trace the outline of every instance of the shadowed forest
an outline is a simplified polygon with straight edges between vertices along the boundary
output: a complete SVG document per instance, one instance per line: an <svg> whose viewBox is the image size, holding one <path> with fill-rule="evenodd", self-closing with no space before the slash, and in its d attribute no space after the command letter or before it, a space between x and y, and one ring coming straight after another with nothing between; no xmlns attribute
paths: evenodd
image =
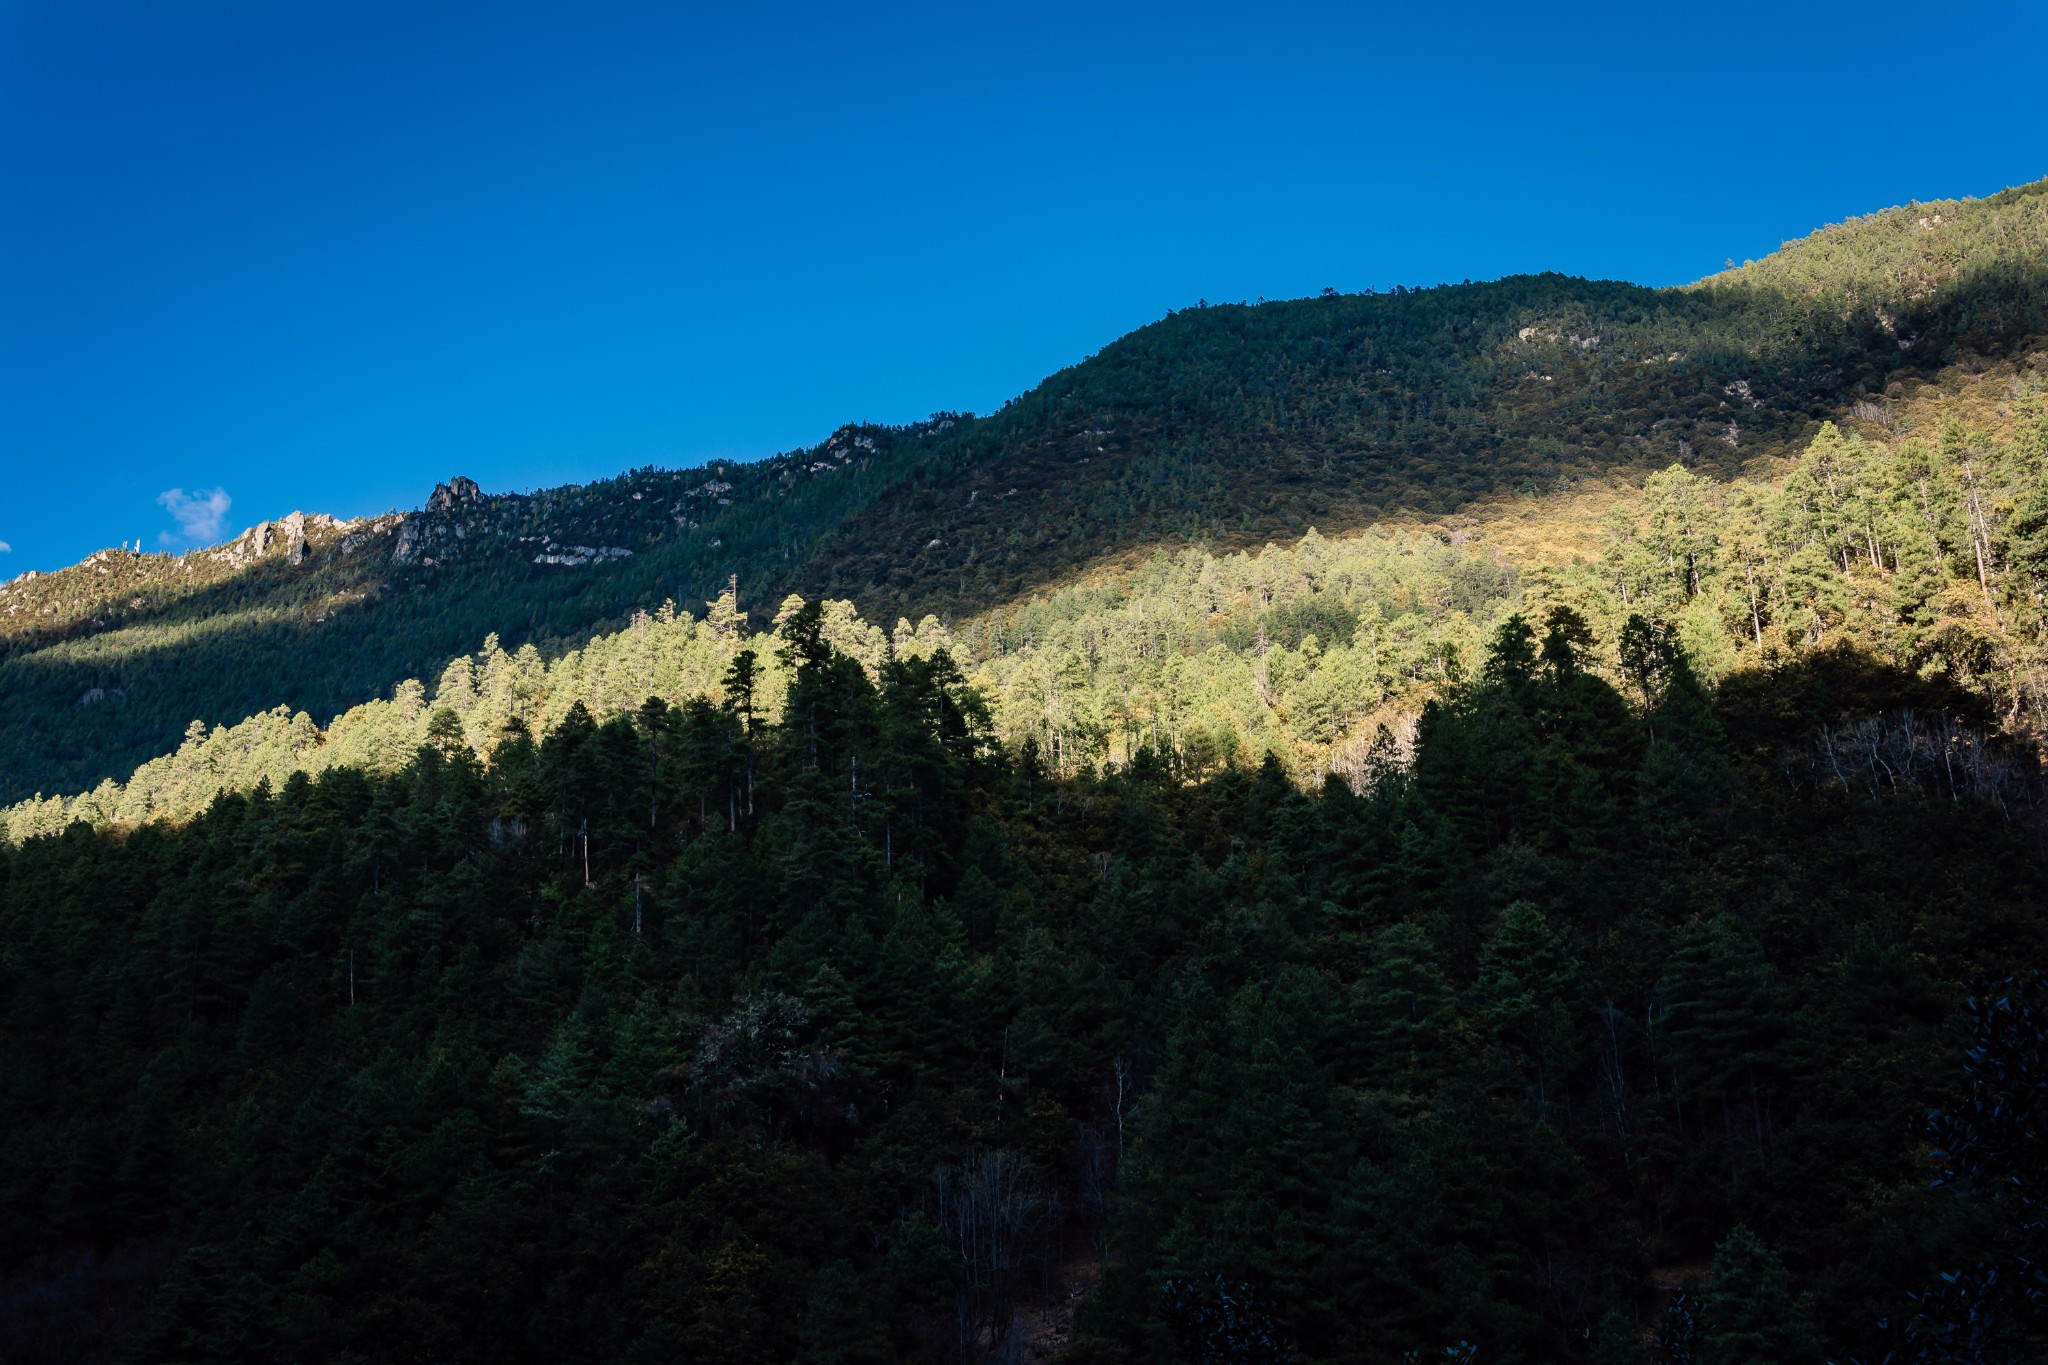
<svg viewBox="0 0 2048 1365"><path fill-rule="evenodd" d="M1305 792L1274 761L1188 780L1171 754L1140 746L1120 770L1054 774L1035 744L995 745L987 708L946 652L890 658L873 681L809 604L782 621L773 659L734 654L715 702L649 702L600 723L578 702L539 737L513 719L480 762L445 707L399 772L342 767L219 798L189 825L65 831L8 848L0 865L0 1050L11 1108L0 1157L0 1326L15 1358L351 1361L409 1353L440 1360L983 1361L1063 1346L1070 1360L1870 1361L1979 1331L1990 1360L2039 1358L2038 1143L2001 1141L1998 1116L2039 1091L2038 986L1998 987L2043 960L2038 761L1972 730L1984 702L1841 648L1705 688L1666 629L1628 622L1620 690L1587 669L1588 624L1568 607L1502 621L1467 675L1424 710L1405 765L1387 735L1359 781ZM752 701L768 668L788 679L775 717ZM1831 746L1857 725L1877 763L1842 760Z"/></svg>

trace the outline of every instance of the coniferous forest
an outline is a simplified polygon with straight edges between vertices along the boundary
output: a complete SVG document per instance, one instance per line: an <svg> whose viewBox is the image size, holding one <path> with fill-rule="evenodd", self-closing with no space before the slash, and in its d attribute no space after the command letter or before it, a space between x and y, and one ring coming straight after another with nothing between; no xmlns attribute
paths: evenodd
<svg viewBox="0 0 2048 1365"><path fill-rule="evenodd" d="M2040 1358L2038 1137L2011 1133L2010 1098L2039 1083L2042 852L2026 780L1984 795L2000 753L1887 742L1883 778L1835 767L1799 746L1883 698L1964 712L1972 702L1847 650L1707 691L1667 631L1631 622L1623 690L1588 671L1586 622L1567 607L1502 622L1470 677L1425 710L1407 764L1387 750L1360 783L1304 791L1272 762L1191 781L1153 749L1114 771L1054 776L1033 744L1006 751L949 654L887 660L877 679L831 644L816 604L784 620L771 659L735 654L718 703L648 704L600 723L579 705L540 737L513 721L480 763L445 710L398 773L342 767L219 799L190 823L36 838L6 853L0 921L9 1092L0 1258L39 1286L5 1305L17 1351L142 1360L474 1360L959 1361L1064 1349L1068 1360L1750 1360ZM752 693L766 663L789 677L779 719L759 715ZM1941 1355L1976 1333L1986 1355Z"/></svg>
<svg viewBox="0 0 2048 1365"><path fill-rule="evenodd" d="M546 1361L780 1363L1835 1365L2048 1360L2048 916L2048 181L1987 198L1888 209L1679 290L1543 277L1176 310L989 415L842 429L812 450L520 495L452 479L417 511L344 522L297 515L177 556L120 549L0 589L0 1362Z"/></svg>
<svg viewBox="0 0 2048 1365"><path fill-rule="evenodd" d="M0 584L0 804L89 790L175 748L193 720L224 727L282 705L320 725L496 636L554 658L664 602L703 603L735 581L745 604L771 607L790 593L850 601L885 627L899 616L961 627L1171 552L1227 554L1400 526L1459 543L1518 506L1553 525L1519 560L1554 567L1604 550L1556 522L1600 522L1599 503L1676 464L1708 484L1776 483L1829 419L1886 447L1873 467L1780 510L1770 496L1737 501L1745 539L1769 542L1718 563L1767 600L1724 612L1733 635L1803 608L1841 549L1907 574L1921 615L1962 553L1973 579L2028 488L1995 453L2009 418L1995 410L2048 380L2048 180L1980 199L1906 205L1827 227L1759 260L1681 288L1657 289L1556 275L1184 308L1111 343L986 416L946 413L906 426L846 425L817 446L753 463L632 472L584 486L509 495L454 478L418 509L352 522L264 522L223 545L175 555L107 549L68 569ZM1474 568L1420 594L1432 637L1485 586ZM1859 592L1818 603L1823 630ZM1378 593L1386 616L1403 614L1399 593ZM1986 576L2009 581L2012 564L1996 556ZM1188 602L1190 627L1215 607Z"/></svg>

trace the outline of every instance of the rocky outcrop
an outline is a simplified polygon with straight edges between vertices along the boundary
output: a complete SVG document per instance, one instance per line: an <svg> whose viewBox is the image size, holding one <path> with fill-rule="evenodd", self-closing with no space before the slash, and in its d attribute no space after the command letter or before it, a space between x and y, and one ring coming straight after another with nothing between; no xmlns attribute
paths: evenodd
<svg viewBox="0 0 2048 1365"><path fill-rule="evenodd" d="M321 513L309 518L304 512L295 511L278 522L262 521L231 541L208 553L215 559L238 564L262 558L275 546L282 545L292 566L304 564L307 554L307 531L309 526L333 527L333 519Z"/></svg>
<svg viewBox="0 0 2048 1365"><path fill-rule="evenodd" d="M466 477L456 476L447 483L437 485L427 502L425 511L446 514L481 507L486 499L478 484Z"/></svg>
<svg viewBox="0 0 2048 1365"><path fill-rule="evenodd" d="M391 555L393 562L402 565L411 564L418 556L423 537L421 520L416 516L405 516L399 522L396 540Z"/></svg>
<svg viewBox="0 0 2048 1365"><path fill-rule="evenodd" d="M401 517L392 554L393 562L402 565L419 564L425 566L434 565L436 554L444 553L450 542L467 539L472 527L467 515L484 511L487 497L473 480L459 476L436 486L420 513Z"/></svg>

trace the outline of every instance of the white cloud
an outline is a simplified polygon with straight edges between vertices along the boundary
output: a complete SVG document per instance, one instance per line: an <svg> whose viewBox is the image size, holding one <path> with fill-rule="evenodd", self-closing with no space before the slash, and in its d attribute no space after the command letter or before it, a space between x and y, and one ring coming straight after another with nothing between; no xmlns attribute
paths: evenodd
<svg viewBox="0 0 2048 1365"><path fill-rule="evenodd" d="M12 553L12 547L8 542L0 541L0 553Z"/></svg>
<svg viewBox="0 0 2048 1365"><path fill-rule="evenodd" d="M157 501L166 508L179 525L177 536L165 531L159 535L159 542L168 545L179 539L207 543L219 538L225 517L231 505L231 499L223 488L217 487L210 490L195 490L189 494L183 488L172 488L159 495Z"/></svg>

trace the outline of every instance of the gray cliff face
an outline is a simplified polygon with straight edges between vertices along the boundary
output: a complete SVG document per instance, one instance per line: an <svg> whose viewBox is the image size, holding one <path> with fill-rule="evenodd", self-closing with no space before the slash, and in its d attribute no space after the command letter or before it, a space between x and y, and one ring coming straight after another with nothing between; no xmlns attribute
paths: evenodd
<svg viewBox="0 0 2048 1365"><path fill-rule="evenodd" d="M419 555L421 542L423 538L421 522L417 515L403 518L399 525L391 556L394 563L401 565L411 564Z"/></svg>
<svg viewBox="0 0 2048 1365"><path fill-rule="evenodd" d="M487 499L477 482L458 475L446 483L437 484L422 510L400 521L392 555L393 562L402 565L433 565L436 555L445 553L448 540L465 540L471 528L466 520L467 515L484 511Z"/></svg>
<svg viewBox="0 0 2048 1365"><path fill-rule="evenodd" d="M209 552L215 558L241 565L262 558L273 548L282 544L291 566L303 566L308 555L308 527L335 527L334 519L324 514L307 515L299 510L276 522L261 521L233 541Z"/></svg>
<svg viewBox="0 0 2048 1365"><path fill-rule="evenodd" d="M484 503L485 497L477 483L467 477L456 476L447 483L436 486L426 505L426 511L447 514L455 513L466 508L478 508Z"/></svg>
<svg viewBox="0 0 2048 1365"><path fill-rule="evenodd" d="M295 511L280 522L280 529L284 535L289 563L294 566L303 565L306 555L306 516L301 512Z"/></svg>

